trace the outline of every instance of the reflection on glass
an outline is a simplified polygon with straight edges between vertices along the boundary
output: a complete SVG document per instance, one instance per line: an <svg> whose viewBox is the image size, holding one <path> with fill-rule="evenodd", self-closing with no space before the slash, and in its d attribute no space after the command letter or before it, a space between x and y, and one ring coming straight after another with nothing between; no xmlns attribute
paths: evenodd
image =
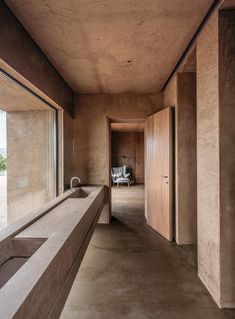
<svg viewBox="0 0 235 319"><path fill-rule="evenodd" d="M30 212L41 207L44 204L55 197L56 182L55 169L55 110L49 107L26 91L7 80L2 81L0 76L0 86L4 86L5 95L0 97L0 196L0 229L24 216Z"/></svg>
<svg viewBox="0 0 235 319"><path fill-rule="evenodd" d="M6 132L6 113L0 110L0 229L6 226L7 222L7 171L7 153Z"/></svg>

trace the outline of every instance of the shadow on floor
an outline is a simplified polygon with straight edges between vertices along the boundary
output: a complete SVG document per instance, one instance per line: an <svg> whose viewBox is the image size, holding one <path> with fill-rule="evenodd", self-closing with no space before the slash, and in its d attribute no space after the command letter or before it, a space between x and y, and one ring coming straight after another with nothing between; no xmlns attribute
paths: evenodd
<svg viewBox="0 0 235 319"><path fill-rule="evenodd" d="M127 193L126 188L120 193L114 195L112 221L110 225L98 225L88 249L68 299L61 318L102 319L212 319L235 318L235 310L220 310L215 303L201 282L197 275L195 255L195 246L178 246L174 243L168 242L145 224L144 211L143 189L137 189L135 194L134 188L130 187L131 193ZM127 204L124 198L129 199Z"/></svg>

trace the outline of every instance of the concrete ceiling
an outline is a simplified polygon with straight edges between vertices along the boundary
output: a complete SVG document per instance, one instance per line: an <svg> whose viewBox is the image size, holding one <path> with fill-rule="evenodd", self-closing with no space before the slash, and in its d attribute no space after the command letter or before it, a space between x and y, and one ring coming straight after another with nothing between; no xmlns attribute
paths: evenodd
<svg viewBox="0 0 235 319"><path fill-rule="evenodd" d="M143 122L137 122L135 123L111 123L111 131L118 132L144 132L145 123Z"/></svg>
<svg viewBox="0 0 235 319"><path fill-rule="evenodd" d="M38 1L32 0L5 0L7 4L58 70L73 90L83 94L96 93L151 93L160 91L170 73L207 11L213 0L114 0L42 0Z"/></svg>

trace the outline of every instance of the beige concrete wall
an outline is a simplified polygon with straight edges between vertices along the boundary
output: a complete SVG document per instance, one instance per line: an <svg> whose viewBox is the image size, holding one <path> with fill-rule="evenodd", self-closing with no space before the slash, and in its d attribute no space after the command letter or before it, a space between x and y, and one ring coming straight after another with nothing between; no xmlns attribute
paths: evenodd
<svg viewBox="0 0 235 319"><path fill-rule="evenodd" d="M64 140L63 144L64 160L64 185L65 189L69 187L71 178L76 175L73 175L73 153L74 145L73 124L73 119L67 112L63 112L63 130Z"/></svg>
<svg viewBox="0 0 235 319"><path fill-rule="evenodd" d="M54 174L53 157L53 116L52 111L30 111L28 112L11 112L7 113L7 150L8 154L7 163L7 203L8 223L13 222L27 214L29 212L41 206L55 196Z"/></svg>
<svg viewBox="0 0 235 319"><path fill-rule="evenodd" d="M187 78L194 75L183 73L175 74L164 91L164 106L175 105L176 125L176 160L175 164L176 174L176 240L180 244L195 242L196 236L195 217L196 209L195 198L196 194L195 187L195 178L196 168L189 163L195 159L195 136L193 132L195 128L195 101L190 92L194 94L195 84L197 88L197 193L198 259L198 274L220 307L235 307L235 241L234 194L235 190L234 161L235 147L234 112L235 108L234 103L235 72L234 68L235 14L233 9L214 13L197 40L197 85L193 78ZM192 169L193 180L189 177ZM194 109L189 109L190 104ZM186 135L191 131L191 136Z"/></svg>
<svg viewBox="0 0 235 319"><path fill-rule="evenodd" d="M176 142L176 174L177 188L176 211L177 228L176 229L176 239L178 244L196 244L197 236L197 181L196 168L197 164L196 159L196 74L189 72L178 73L177 80L177 96L176 119L176 127L177 131Z"/></svg>
<svg viewBox="0 0 235 319"><path fill-rule="evenodd" d="M13 69L17 72L13 72L15 77L22 76L21 82L25 79L31 84L33 85L33 89L37 88L71 114L73 114L73 93L66 83L37 45L18 21L2 0L0 6L0 40L1 44L0 49L0 61L1 67L7 67L7 71L12 72Z"/></svg>
<svg viewBox="0 0 235 319"><path fill-rule="evenodd" d="M176 106L177 104L177 74L175 74L170 81L166 87L164 91L164 106L167 107L172 106Z"/></svg>
<svg viewBox="0 0 235 319"><path fill-rule="evenodd" d="M218 79L219 66L218 61L218 13L216 12L210 20L201 34L197 42L197 182L198 230L198 274L218 304L220 304L220 294L221 288L220 277L220 210L219 159L219 102Z"/></svg>
<svg viewBox="0 0 235 319"><path fill-rule="evenodd" d="M197 114L198 128L197 132L198 138L198 255L199 275L220 307L235 307L235 220L234 214L235 206L234 202L235 184L234 156L235 152L235 131L234 127L235 109L235 55L234 51L235 41L235 10L215 12L198 40L197 47L197 79L198 87L197 92L198 106Z"/></svg>
<svg viewBox="0 0 235 319"><path fill-rule="evenodd" d="M221 240L220 244L221 286L221 305L224 307L235 307L235 164L235 76L235 10L226 10L220 12L219 19L219 120L220 138L219 142L220 150L220 224Z"/></svg>
<svg viewBox="0 0 235 319"><path fill-rule="evenodd" d="M108 157L110 144L109 139L108 122L107 118L119 120L142 119L151 114L157 111L163 107L163 98L161 94L151 95L76 95L74 128L74 174L80 177L84 183L97 184L103 184L109 187L110 183L110 179L109 164L110 160ZM108 221L109 206L107 209L103 221Z"/></svg>
<svg viewBox="0 0 235 319"><path fill-rule="evenodd" d="M195 73L187 72L175 74L167 86L164 91L164 107L175 106L175 162L174 166L175 172L175 237L178 244L196 244L196 211L197 207L196 202L196 84Z"/></svg>

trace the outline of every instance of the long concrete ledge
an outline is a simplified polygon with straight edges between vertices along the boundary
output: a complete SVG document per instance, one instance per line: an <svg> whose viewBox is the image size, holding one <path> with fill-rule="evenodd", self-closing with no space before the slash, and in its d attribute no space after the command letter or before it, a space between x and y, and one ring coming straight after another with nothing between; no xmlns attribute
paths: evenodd
<svg viewBox="0 0 235 319"><path fill-rule="evenodd" d="M5 319L14 318L26 319L35 318L58 318L62 310L68 294L80 265L89 242L103 207L105 194L103 185L95 187L82 187L72 193L69 191L59 197L55 200L48 204L42 209L34 212L18 222L6 228L1 234L0 249L0 285L1 283L1 265L8 270L2 273L7 275L9 279L5 284L4 280L0 293L0 317ZM16 269L16 272L12 274L12 267Z"/></svg>

